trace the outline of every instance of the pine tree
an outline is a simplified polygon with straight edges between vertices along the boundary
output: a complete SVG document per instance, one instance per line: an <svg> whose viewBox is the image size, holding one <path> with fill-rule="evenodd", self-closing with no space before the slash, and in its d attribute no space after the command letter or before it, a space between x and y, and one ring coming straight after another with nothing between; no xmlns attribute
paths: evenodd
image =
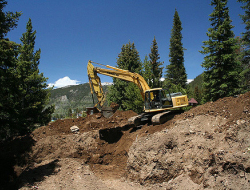
<svg viewBox="0 0 250 190"><path fill-rule="evenodd" d="M161 67L162 63L158 61L160 59L158 51L158 46L155 37L152 43L151 49L151 53L149 55L150 61L151 73L150 82L153 83L148 85L152 88L157 88L161 86L160 80L162 76L162 70L163 68Z"/></svg>
<svg viewBox="0 0 250 190"><path fill-rule="evenodd" d="M234 34L232 30L231 20L230 20L228 7L226 7L227 3L227 0L212 0L211 5L215 6L214 11L210 15L210 19L212 28L209 28L207 34L210 40L203 42L203 51L200 52L206 55L202 64L205 69L204 75L205 99L208 101L214 101L220 98L227 96L231 96L237 93L239 89L239 81L238 77L239 71L239 64L236 59L236 51L238 48Z"/></svg>
<svg viewBox="0 0 250 190"><path fill-rule="evenodd" d="M71 118L72 116L72 109L70 107L68 110L67 116Z"/></svg>
<svg viewBox="0 0 250 190"><path fill-rule="evenodd" d="M142 75L145 80L150 87L152 86L151 76L152 72L151 71L150 62L147 55L146 55L142 64L143 67L142 71Z"/></svg>
<svg viewBox="0 0 250 190"><path fill-rule="evenodd" d="M47 87L46 80L48 79L43 76L43 73L39 73L39 69L38 69L41 50L36 51L34 52L36 33L33 29L31 19L29 19L26 28L26 32L22 35L21 40L22 44L19 49L18 64L17 63L16 74L19 82L17 83L19 84L17 94L18 92L18 108L20 112L16 116L18 119L18 123L21 128L22 125L22 129L20 129L20 133L26 133L33 130L36 124L44 125L48 123L54 110L53 106L47 107L46 106L49 100L50 91Z"/></svg>
<svg viewBox="0 0 250 190"><path fill-rule="evenodd" d="M133 72L141 73L142 66L139 55L138 51L137 51L134 43L129 42L129 43L122 46L120 54L118 56L117 64L118 68L124 69Z"/></svg>
<svg viewBox="0 0 250 190"><path fill-rule="evenodd" d="M201 93L198 87L199 86L195 86L194 93L194 98L198 103L199 105L201 101Z"/></svg>
<svg viewBox="0 0 250 190"><path fill-rule="evenodd" d="M250 91L250 1L248 0L239 0L237 1L243 3L242 9L246 10L244 15L240 15L245 25L245 31L243 34L242 41L243 45L242 58L242 69L243 71L241 72L242 82L241 82L243 86L243 92L248 91Z"/></svg>
<svg viewBox="0 0 250 190"><path fill-rule="evenodd" d="M20 16L21 16L21 12L15 12L17 13L9 12L3 12L3 10L7 4L7 1L5 0L0 0L0 32L0 39L2 40L6 36L8 32L16 27Z"/></svg>
<svg viewBox="0 0 250 190"><path fill-rule="evenodd" d="M15 70L17 64L18 48L18 44L9 40L6 36L9 31L13 29L17 26L17 22L22 13L18 12L15 13L11 12L3 12L3 10L7 4L6 0L0 0L0 139L5 138L9 136L14 133L15 133L16 129L12 126L15 121L15 113L18 111L14 109L16 104L15 97L14 95L16 90L15 86L18 81L14 76Z"/></svg>
<svg viewBox="0 0 250 190"><path fill-rule="evenodd" d="M142 111L143 107L143 100L140 94L140 90L139 89L135 84L115 78L113 78L113 85L110 87L109 92L107 96L108 102L114 102L120 105L120 109L125 110L131 110L131 109L138 113ZM142 65L139 56L139 54L135 47L134 43L129 43L127 44L122 46L120 54L118 55L117 64L118 68L125 69L123 70L128 70L131 72L135 72L141 74Z"/></svg>
<svg viewBox="0 0 250 190"><path fill-rule="evenodd" d="M166 68L165 82L165 86L178 85L185 89L186 88L187 76L186 71L184 65L184 50L182 42L182 32L181 34L182 28L182 24L178 13L176 9L175 12L173 22L173 27L171 31L170 46L170 51L169 55L170 59L170 63Z"/></svg>

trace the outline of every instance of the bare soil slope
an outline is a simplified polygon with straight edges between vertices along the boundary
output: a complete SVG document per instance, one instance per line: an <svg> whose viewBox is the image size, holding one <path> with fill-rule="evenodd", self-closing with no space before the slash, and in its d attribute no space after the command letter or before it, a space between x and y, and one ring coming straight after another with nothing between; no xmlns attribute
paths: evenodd
<svg viewBox="0 0 250 190"><path fill-rule="evenodd" d="M250 92L243 95L225 98L193 108L189 111L179 115L169 115L168 122L161 125L152 126L147 124L136 130L127 124L127 119L137 114L131 111L117 111L111 118L107 119L98 114L85 118L59 120L47 126L41 127L28 136L17 138L0 144L0 167L1 171L0 178L0 189L93 189L216 189L249 189L250 184ZM72 133L70 127L76 125L80 129L78 133Z"/></svg>

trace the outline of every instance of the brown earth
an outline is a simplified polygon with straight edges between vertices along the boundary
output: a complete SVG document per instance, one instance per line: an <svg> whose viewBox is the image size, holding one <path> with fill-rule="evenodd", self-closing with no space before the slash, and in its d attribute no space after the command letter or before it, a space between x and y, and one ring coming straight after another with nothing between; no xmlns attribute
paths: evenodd
<svg viewBox="0 0 250 190"><path fill-rule="evenodd" d="M37 129L30 135L14 139L0 144L0 189L250 189L250 110L250 92L236 97L228 97L193 108L187 112L177 115L169 115L168 122L161 125L152 126L147 124L135 129L127 124L127 119L137 114L131 111L122 112L118 110L112 117L107 119L98 114L84 118L59 120ZM73 134L69 128L74 125L79 127L79 132Z"/></svg>

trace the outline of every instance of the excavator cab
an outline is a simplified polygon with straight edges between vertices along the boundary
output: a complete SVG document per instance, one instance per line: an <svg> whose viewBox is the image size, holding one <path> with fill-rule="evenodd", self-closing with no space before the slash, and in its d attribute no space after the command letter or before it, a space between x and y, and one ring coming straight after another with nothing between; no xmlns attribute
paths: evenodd
<svg viewBox="0 0 250 190"><path fill-rule="evenodd" d="M171 97L171 96L168 91L160 88L155 88L157 89L151 89L146 91L145 94L145 111L148 111L156 109L162 109L170 107L173 107L173 103Z"/></svg>

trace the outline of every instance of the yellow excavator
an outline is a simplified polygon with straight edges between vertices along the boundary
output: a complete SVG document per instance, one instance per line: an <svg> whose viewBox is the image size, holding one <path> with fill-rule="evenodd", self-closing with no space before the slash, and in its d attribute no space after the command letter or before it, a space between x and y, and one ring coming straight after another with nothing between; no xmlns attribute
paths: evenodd
<svg viewBox="0 0 250 190"><path fill-rule="evenodd" d="M113 115L113 110L104 106L105 97L99 76L96 74L100 74L116 78L121 79L125 81L131 82L135 84L139 87L141 95L145 103L144 106L144 112L137 116L128 119L128 123L136 126L140 125L143 121L147 120L151 120L152 124L158 124L162 123L166 121L166 116L172 109L184 107L188 106L188 100L187 95L182 95L180 92L176 93L169 93L165 90L161 88L155 88L151 89L143 77L137 73L133 73L129 71L107 65L103 65L98 63L94 63L102 66L107 68L93 67L93 62L89 60L87 67L89 81L92 97L95 92L98 102L92 107L87 108L87 112L93 113L94 112L101 112L105 117L109 117ZM94 104L94 97L93 102Z"/></svg>

